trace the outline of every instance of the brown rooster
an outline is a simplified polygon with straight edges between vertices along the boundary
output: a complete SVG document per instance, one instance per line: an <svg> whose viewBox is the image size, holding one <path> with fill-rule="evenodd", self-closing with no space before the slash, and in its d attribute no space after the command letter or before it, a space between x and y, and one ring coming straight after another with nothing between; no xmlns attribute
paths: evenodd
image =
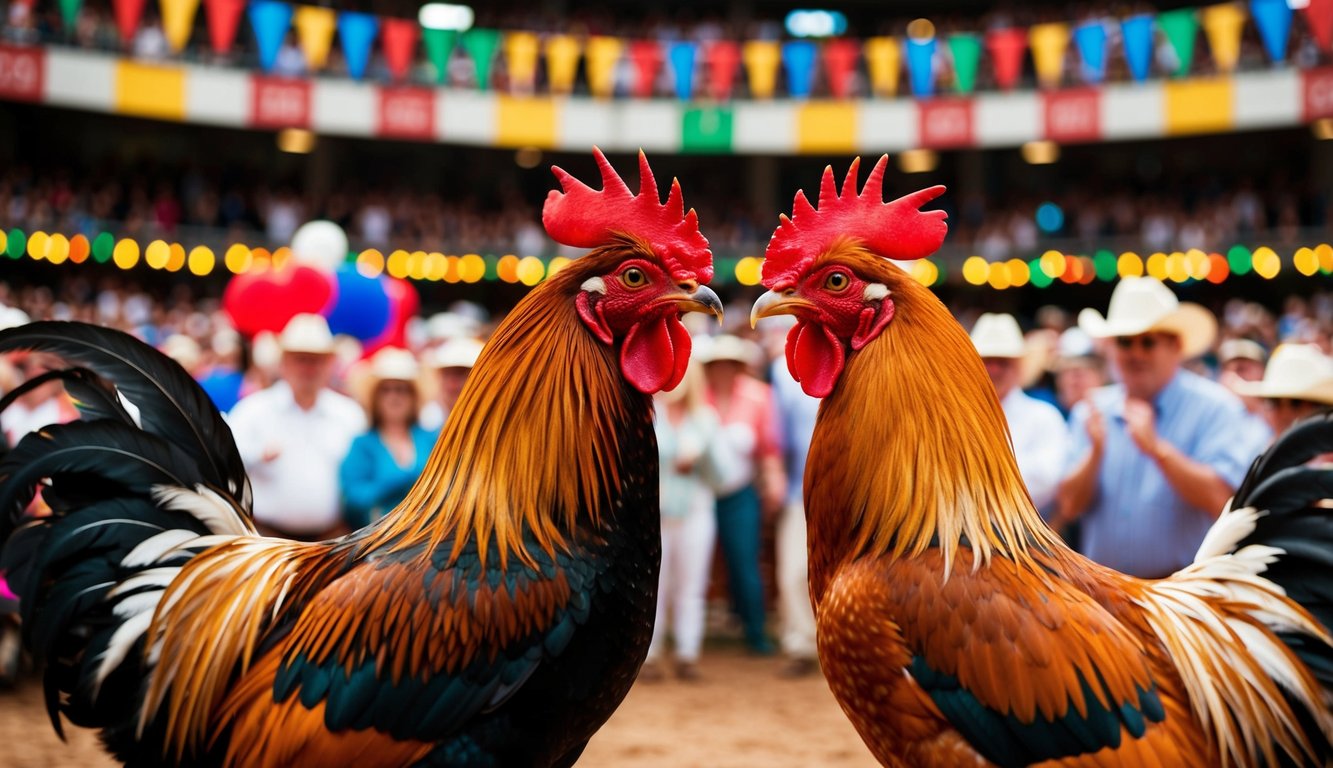
<svg viewBox="0 0 1333 768"><path fill-rule="evenodd" d="M99 728L110 751L130 764L262 766L570 765L627 692L646 654L652 628L660 551L657 460L649 394L680 382L691 347L679 317L686 311L721 313L719 300L703 283L712 277L711 253L675 182L664 206L645 158L640 154L641 192L635 196L597 151L604 189L597 193L556 168L563 189L547 199L543 222L556 241L593 249L530 293L502 323L483 352L419 480L389 516L342 539L312 544L258 537L250 520L249 484L227 426L192 380L164 356L123 334L80 324L39 323L0 333L0 349L44 349L80 364L59 374L82 405L84 420L28 436L0 464L0 505L18 511L40 481L54 515L6 531L5 557L21 600L27 646L44 661L48 708L58 730L61 715L78 725Z"/></svg>
<svg viewBox="0 0 1333 768"><path fill-rule="evenodd" d="M752 319L786 313L798 318L786 344L789 368L809 394L824 397L805 472L810 588L818 623L819 653L831 687L873 754L887 766L1159 766L1324 764L1330 754L1333 653L1325 626L1333 617L1333 517L1314 503L1333 494L1333 471L1302 466L1333 442L1333 421L1323 416L1290 432L1259 461L1203 544L1194 564L1166 580L1144 581L1106 569L1067 549L1039 518L1022 483L999 401L968 336L934 295L888 259L920 259L938 248L946 232L944 212L917 210L944 191L938 186L886 204L882 201L883 158L858 195L854 161L839 194L830 168L822 180L817 210L798 192L792 218L783 217L767 250L762 282L770 290L755 304Z"/></svg>

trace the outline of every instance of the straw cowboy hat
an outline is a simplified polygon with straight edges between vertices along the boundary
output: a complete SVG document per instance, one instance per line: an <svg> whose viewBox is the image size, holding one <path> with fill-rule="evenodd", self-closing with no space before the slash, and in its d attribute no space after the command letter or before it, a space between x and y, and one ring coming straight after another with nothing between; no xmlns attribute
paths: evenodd
<svg viewBox="0 0 1333 768"><path fill-rule="evenodd" d="M1084 308L1078 316L1078 326L1094 338L1130 337L1150 332L1164 332L1174 334L1181 339L1183 356L1187 359L1199 356L1210 347L1217 334L1217 321L1210 312L1197 304L1180 302L1173 292L1160 281L1150 277L1129 277L1122 280L1113 291L1106 318L1093 308Z"/></svg>
<svg viewBox="0 0 1333 768"><path fill-rule="evenodd" d="M400 381L412 384L420 397L421 389L421 368L414 354L407 350L393 347L384 347L367 360L359 361L349 375L349 388L354 396L369 412L376 389L383 381Z"/></svg>
<svg viewBox="0 0 1333 768"><path fill-rule="evenodd" d="M1260 382L1238 382L1232 386L1239 395L1276 399L1291 399L1333 405L1333 360L1321 352L1314 344L1283 344L1273 353Z"/></svg>
<svg viewBox="0 0 1333 768"><path fill-rule="evenodd" d="M1005 358L1020 359L1025 357L1027 349L1023 335L1015 318L1010 314L984 313L976 321L970 335L972 341L979 355L984 358Z"/></svg>
<svg viewBox="0 0 1333 768"><path fill-rule="evenodd" d="M474 338L464 337L452 338L433 350L428 354L426 362L432 369L459 368L473 368L484 346L482 342Z"/></svg>
<svg viewBox="0 0 1333 768"><path fill-rule="evenodd" d="M692 358L703 364L722 361L733 361L747 365L757 365L761 361L762 351L756 343L740 337L728 334L722 334L714 337L703 336L695 340L692 354Z"/></svg>
<svg viewBox="0 0 1333 768"><path fill-rule="evenodd" d="M284 352L320 354L333 354L336 349L334 339L327 322L323 317L315 314L301 313L291 318L278 338L278 346Z"/></svg>

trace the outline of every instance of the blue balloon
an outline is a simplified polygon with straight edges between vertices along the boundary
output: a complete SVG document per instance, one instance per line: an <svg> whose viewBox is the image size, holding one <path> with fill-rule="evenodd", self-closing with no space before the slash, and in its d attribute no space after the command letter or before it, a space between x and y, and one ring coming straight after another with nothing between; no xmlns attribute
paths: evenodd
<svg viewBox="0 0 1333 768"><path fill-rule="evenodd" d="M377 337L385 331L391 318L390 300L381 277L369 278L360 274L352 263L339 266L334 275L337 286L336 297L331 307L326 312L326 317L332 333L350 335L364 342Z"/></svg>

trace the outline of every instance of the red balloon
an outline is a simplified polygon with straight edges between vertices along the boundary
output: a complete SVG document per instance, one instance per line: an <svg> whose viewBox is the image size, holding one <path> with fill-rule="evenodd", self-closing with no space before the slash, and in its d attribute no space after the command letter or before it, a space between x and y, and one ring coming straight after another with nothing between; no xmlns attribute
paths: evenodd
<svg viewBox="0 0 1333 768"><path fill-rule="evenodd" d="M321 313L336 298L336 284L330 275L311 267L302 265L289 265L280 270L266 270L236 275L232 278L224 292L222 303L240 333L251 337L261 331L280 333L292 317L301 313Z"/></svg>
<svg viewBox="0 0 1333 768"><path fill-rule="evenodd" d="M366 342L363 346L363 355L368 356L385 346L407 347L405 333L407 324L419 311L420 302L417 290L412 284L402 279L385 277L384 288L390 303L390 320L383 334Z"/></svg>

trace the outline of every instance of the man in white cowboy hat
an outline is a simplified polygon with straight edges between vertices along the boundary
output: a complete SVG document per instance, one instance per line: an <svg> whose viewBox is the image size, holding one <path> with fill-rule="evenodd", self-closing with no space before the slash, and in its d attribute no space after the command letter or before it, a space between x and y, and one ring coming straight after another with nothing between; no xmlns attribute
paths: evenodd
<svg viewBox="0 0 1333 768"><path fill-rule="evenodd" d="M1188 564L1207 531L1243 477L1250 461L1263 447L1253 430L1244 428L1245 412L1240 400L1221 385L1183 369L1184 362L1208 350L1218 327L1212 314L1196 304L1181 303L1161 281L1146 277L1122 279L1113 292L1107 317L1088 307L1079 315L1079 326L1093 338L1114 340L1110 352L1121 381L1094 391L1071 415L1071 462L1058 492L1057 528L1075 519L1082 519L1082 551L1094 560L1138 577L1161 578Z"/></svg>
<svg viewBox="0 0 1333 768"><path fill-rule="evenodd" d="M329 388L335 364L335 342L325 318L312 314L298 314L290 320L277 340L280 349L279 382L240 400L230 413L229 423L253 486L255 520L262 534L305 540L320 540L337 534L342 530L338 470L353 438L367 428L366 416L356 401Z"/></svg>
<svg viewBox="0 0 1333 768"><path fill-rule="evenodd" d="M1049 513L1064 465L1067 440L1067 429L1064 418L1054 406L1027 395L1019 385L1022 374L1022 361L1026 353L1024 338L1016 319L1010 314L985 313L978 318L972 329L971 338L987 369L1008 422L1013 448L1023 478L1035 506L1045 514Z"/></svg>
<svg viewBox="0 0 1333 768"><path fill-rule="evenodd" d="M1263 398L1266 417L1274 435L1279 435L1297 421L1333 404L1333 361L1312 344L1284 344L1274 352L1260 382L1238 382L1233 386L1241 395Z"/></svg>
<svg viewBox="0 0 1333 768"><path fill-rule="evenodd" d="M484 346L482 342L473 337L460 336L449 339L424 355L425 363L433 370L435 379L432 383L436 388L436 395L422 406L420 419L423 427L430 430L438 430L442 428L459 396Z"/></svg>

